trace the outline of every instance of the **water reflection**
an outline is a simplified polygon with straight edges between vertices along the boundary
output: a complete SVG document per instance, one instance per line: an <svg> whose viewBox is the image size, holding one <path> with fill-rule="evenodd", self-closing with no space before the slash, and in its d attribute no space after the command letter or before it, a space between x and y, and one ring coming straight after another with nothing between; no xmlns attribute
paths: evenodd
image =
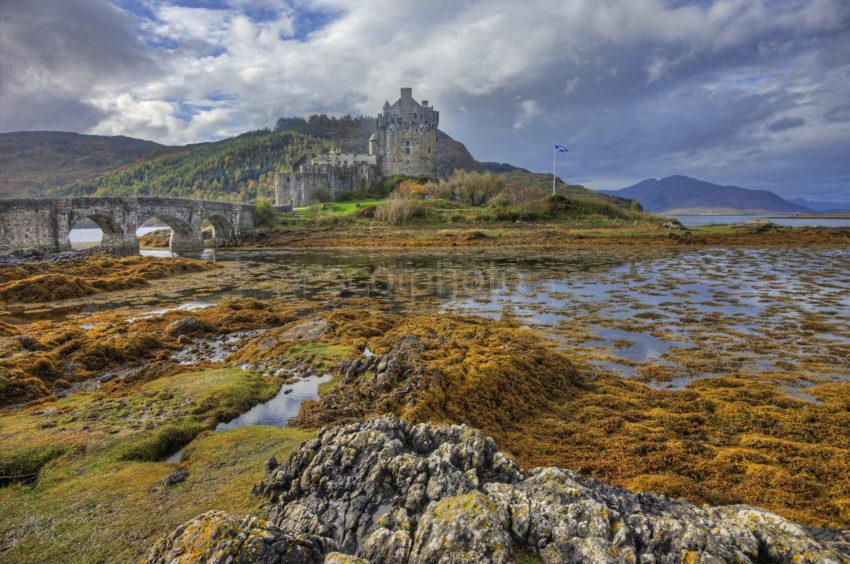
<svg viewBox="0 0 850 564"><path fill-rule="evenodd" d="M231 421L217 424L216 430L228 430L250 425L261 425L284 426L288 420L297 415L301 405L305 400L315 400L319 398L318 393L319 385L330 380L330 375L306 378L292 384L284 385L274 398L266 402L257 405Z"/></svg>

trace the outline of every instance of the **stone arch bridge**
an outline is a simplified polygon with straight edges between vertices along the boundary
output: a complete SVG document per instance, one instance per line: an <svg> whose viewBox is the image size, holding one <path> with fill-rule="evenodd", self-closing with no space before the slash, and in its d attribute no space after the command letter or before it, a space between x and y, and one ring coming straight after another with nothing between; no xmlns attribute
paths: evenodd
<svg viewBox="0 0 850 564"><path fill-rule="evenodd" d="M80 198L24 199L0 200L0 250L20 250L39 249L55 251L70 249L69 232L80 219L89 218L103 230L101 245L111 250L123 252L138 252L139 246L136 231L138 227L155 217L172 228L171 249L177 252L203 251L204 244L201 234L202 225L207 219L213 227L213 238L225 238L237 235L256 224L255 209L253 205L212 201L150 197L82 197Z"/></svg>

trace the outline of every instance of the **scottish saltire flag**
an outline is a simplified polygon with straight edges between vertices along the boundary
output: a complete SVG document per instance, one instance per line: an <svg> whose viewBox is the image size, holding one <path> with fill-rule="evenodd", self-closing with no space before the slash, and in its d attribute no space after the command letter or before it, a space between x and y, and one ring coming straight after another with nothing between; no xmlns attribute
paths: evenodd
<svg viewBox="0 0 850 564"><path fill-rule="evenodd" d="M566 153L568 152L567 148L559 144L555 144L554 146L554 150L557 152Z"/></svg>

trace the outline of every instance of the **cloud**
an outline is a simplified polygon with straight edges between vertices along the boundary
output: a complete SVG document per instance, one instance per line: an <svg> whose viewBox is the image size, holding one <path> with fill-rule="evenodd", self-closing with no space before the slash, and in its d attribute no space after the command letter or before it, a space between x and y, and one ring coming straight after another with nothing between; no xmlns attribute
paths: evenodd
<svg viewBox="0 0 850 564"><path fill-rule="evenodd" d="M513 125L513 129L520 129L526 126L536 117L542 113L542 109L537 101L533 99L524 99L518 103L519 110L514 120Z"/></svg>
<svg viewBox="0 0 850 564"><path fill-rule="evenodd" d="M767 127L770 131L779 132L803 126L806 122L805 118L797 117L784 117L769 124Z"/></svg>
<svg viewBox="0 0 850 564"><path fill-rule="evenodd" d="M847 189L850 165L834 157L850 143L850 124L846 103L850 95L850 6L843 0L716 0L712 1L616 0L475 0L438 4L425 0L208 0L192 3L161 0L74 0L0 1L0 130L50 128L136 136L174 144L209 140L271 125L278 117L322 112L376 114L385 99L397 98L399 86L412 86L416 97L429 99L441 112L441 128L466 143L477 157L546 171L551 138L571 145L564 176L598 187L610 179L634 180L679 172L722 182L772 188L784 193Z"/></svg>
<svg viewBox="0 0 850 564"><path fill-rule="evenodd" d="M135 19L106 0L4 0L0 5L0 131L23 129L65 129L84 130L94 126L105 116L90 98L98 92L113 92L117 89L128 88L153 76L157 71L153 56L137 38L133 28Z"/></svg>

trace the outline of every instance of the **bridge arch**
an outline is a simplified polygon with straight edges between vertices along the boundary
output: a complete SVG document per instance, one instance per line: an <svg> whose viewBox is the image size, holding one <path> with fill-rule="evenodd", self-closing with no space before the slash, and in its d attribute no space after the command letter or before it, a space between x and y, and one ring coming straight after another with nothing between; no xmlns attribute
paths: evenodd
<svg viewBox="0 0 850 564"><path fill-rule="evenodd" d="M215 238L232 237L235 233L234 227L228 218L227 219L224 215L212 213L214 214L205 214L204 220L209 222L212 228L212 236Z"/></svg>
<svg viewBox="0 0 850 564"><path fill-rule="evenodd" d="M69 218L69 228L63 236L63 240L59 242L60 248L71 248L70 233L80 221L87 219L91 220L99 227L102 232L102 236L99 244L111 246L124 244L125 234L121 226L113 217L96 212L90 213L83 212L72 214Z"/></svg>
<svg viewBox="0 0 850 564"><path fill-rule="evenodd" d="M171 229L170 246L172 252L199 252L203 250L203 242L201 238L199 227L194 225L191 217L181 217L175 214L154 210L141 216L145 223L151 219L156 219L164 223Z"/></svg>

